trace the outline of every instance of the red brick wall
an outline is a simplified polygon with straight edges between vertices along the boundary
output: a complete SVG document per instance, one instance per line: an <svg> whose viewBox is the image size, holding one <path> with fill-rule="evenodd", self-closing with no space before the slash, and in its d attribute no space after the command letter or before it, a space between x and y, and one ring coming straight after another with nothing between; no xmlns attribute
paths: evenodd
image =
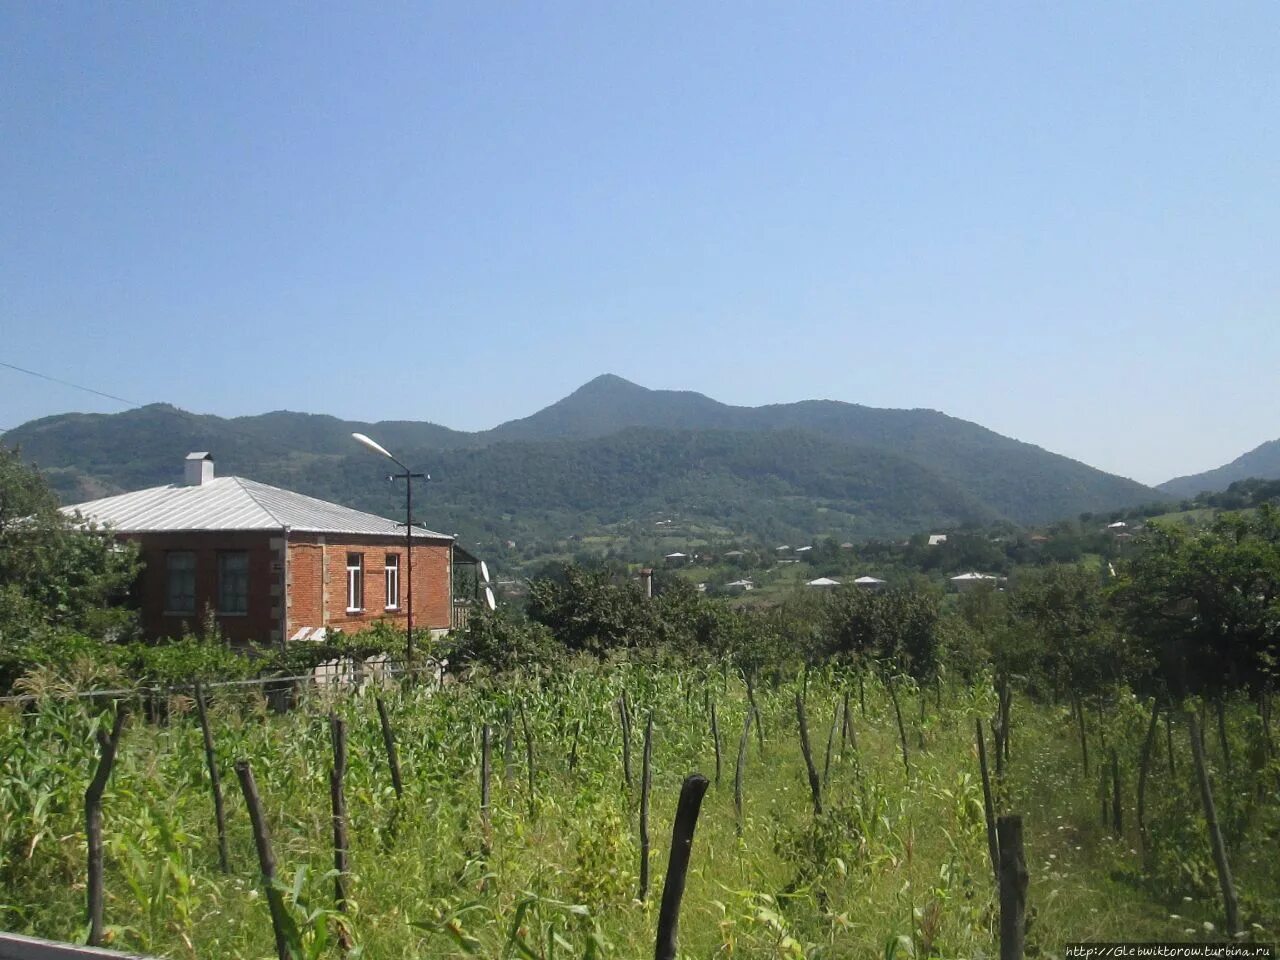
<svg viewBox="0 0 1280 960"><path fill-rule="evenodd" d="M265 644L279 640L282 571L272 566L283 561L283 552L272 548L273 537L279 545L280 534L267 531L225 532L171 532L121 535L121 539L138 542L143 566L137 592L142 630L149 639L180 636L184 629L197 630L203 623L206 611L212 608L223 636L235 643L255 642ZM242 615L219 614L216 610L218 593L218 551L245 551L249 555L248 612ZM195 552L196 610L195 614L173 615L165 610L167 591L166 553L172 549Z"/></svg>
<svg viewBox="0 0 1280 960"><path fill-rule="evenodd" d="M289 537L288 578L288 635L304 627L335 626L352 633L383 618L401 627L405 625L408 594L408 572L404 541L400 538L305 534L293 533ZM415 629L448 629L451 615L450 574L451 544L415 542L413 549L413 604ZM346 612L346 570L348 553L363 554L364 610L358 614ZM385 610L385 561L388 554L400 556L400 608Z"/></svg>

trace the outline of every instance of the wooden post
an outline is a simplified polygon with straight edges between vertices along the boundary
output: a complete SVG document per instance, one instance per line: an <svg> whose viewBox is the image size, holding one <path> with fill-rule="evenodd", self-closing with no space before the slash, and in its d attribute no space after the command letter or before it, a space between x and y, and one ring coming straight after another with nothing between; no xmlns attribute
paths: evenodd
<svg viewBox="0 0 1280 960"><path fill-rule="evenodd" d="M104 930L104 864L101 815L102 798L113 767L128 710L124 703L117 704L110 733L98 727L97 737L100 753L98 766L86 790L84 804L87 844L87 907L90 925L89 946L102 945Z"/></svg>
<svg viewBox="0 0 1280 960"><path fill-rule="evenodd" d="M988 767L984 735L981 718L976 718L976 735L984 802L984 808L989 854L996 883L999 884L1000 868L999 847L994 803Z"/></svg>
<svg viewBox="0 0 1280 960"><path fill-rule="evenodd" d="M1150 718L1146 735L1140 756L1136 803L1136 817L1140 840L1145 860L1148 853L1148 840L1145 822L1145 791L1159 719L1159 700L1153 696Z"/></svg>
<svg viewBox="0 0 1280 960"><path fill-rule="evenodd" d="M802 751L806 766L815 816L822 815L821 785L812 755L809 738L804 700L801 694L797 692L795 697Z"/></svg>
<svg viewBox="0 0 1280 960"><path fill-rule="evenodd" d="M1083 773L1086 779L1089 775L1089 758L1085 714L1084 709L1077 695L1073 693L1072 698L1073 711L1076 717L1080 742Z"/></svg>
<svg viewBox="0 0 1280 960"><path fill-rule="evenodd" d="M1202 804L1210 836L1213 854L1223 897L1227 934L1234 937L1239 931L1238 902L1224 842L1218 821L1204 756L1204 751L1198 721L1194 712L1188 712L1187 717L1193 757L1200 789Z"/></svg>
<svg viewBox="0 0 1280 960"><path fill-rule="evenodd" d="M272 850L270 835L261 801L251 769L247 760L240 760L235 763L235 768L249 812L256 847L274 932L278 960L293 960L286 933L287 925L286 910L282 895L276 884L276 867Z"/></svg>
<svg viewBox="0 0 1280 960"><path fill-rule="evenodd" d="M1123 837L1123 821L1121 799L1121 788L1120 771L1117 751L1114 745L1110 749L1112 792L1112 828L1114 836L1119 839Z"/></svg>
<svg viewBox="0 0 1280 960"><path fill-rule="evenodd" d="M1165 712L1165 721L1167 756L1170 776L1176 775L1175 763L1174 744L1172 729L1173 718L1172 699Z"/></svg>
<svg viewBox="0 0 1280 960"><path fill-rule="evenodd" d="M382 735L390 769L394 789L398 800L403 797L403 787L395 740L386 706L381 696L375 699L380 721Z"/></svg>
<svg viewBox="0 0 1280 960"><path fill-rule="evenodd" d="M632 774L630 750L630 724L625 691L618 701L622 744L622 755L624 780L627 790L632 786Z"/></svg>
<svg viewBox="0 0 1280 960"><path fill-rule="evenodd" d="M225 873L230 873L228 840L226 831L225 814L220 774L217 762L213 739L207 713L207 706L202 684L198 679L195 683L195 695L204 748L206 763L210 778L210 783L213 800L218 843L220 869Z"/></svg>
<svg viewBox="0 0 1280 960"><path fill-rule="evenodd" d="M673 827L671 848L659 915L655 953L655 960L675 960L677 949L678 922L681 903L685 887L693 839L701 804L709 783L705 776L696 773L687 776L682 786Z"/></svg>
<svg viewBox="0 0 1280 960"><path fill-rule="evenodd" d="M999 894L1000 904L1000 960L1023 960L1024 955L1026 922L1025 918L1027 893L1029 878L1024 856L1022 818L1016 815L1006 815L999 818L997 826L1000 861Z"/></svg>
<svg viewBox="0 0 1280 960"><path fill-rule="evenodd" d="M830 770L836 731L840 721L840 714L839 703L837 703L829 733L825 756L822 783L824 787L828 786L830 782Z"/></svg>
<svg viewBox="0 0 1280 960"><path fill-rule="evenodd" d="M571 773L575 771L578 760L578 752L580 737L583 727L583 721L580 717L576 722L575 727L568 764L568 768Z"/></svg>
<svg viewBox="0 0 1280 960"><path fill-rule="evenodd" d="M747 749L754 711L748 706L741 736L739 742L734 785L734 795L736 816L737 834L740 838L743 834L743 777L746 759Z"/></svg>
<svg viewBox="0 0 1280 960"><path fill-rule="evenodd" d="M846 688L843 692L842 703L842 712L840 754L841 759L843 762L851 728L851 720L849 712L849 692Z"/></svg>
<svg viewBox="0 0 1280 960"><path fill-rule="evenodd" d="M525 741L529 795L529 810L531 818L536 814L536 774L534 746L531 730L522 700L519 705L519 712Z"/></svg>
<svg viewBox="0 0 1280 960"><path fill-rule="evenodd" d="M641 796L640 801L640 851L639 900L643 902L648 899L650 865L649 804L652 779L651 768L653 724L653 713L650 709L647 719L642 758Z"/></svg>
<svg viewBox="0 0 1280 960"><path fill-rule="evenodd" d="M713 700L710 704L710 722L715 755L715 783L718 789L720 784L722 764L721 743L717 713L716 704Z"/></svg>
<svg viewBox="0 0 1280 960"><path fill-rule="evenodd" d="M1229 742L1227 733L1225 697L1222 693L1215 698L1215 708L1220 745L1223 761L1224 771L1229 778L1232 771L1232 766Z"/></svg>
<svg viewBox="0 0 1280 960"><path fill-rule="evenodd" d="M858 672L860 711L861 716L865 721L866 715L865 690L865 684L864 669L860 666Z"/></svg>
<svg viewBox="0 0 1280 960"><path fill-rule="evenodd" d="M515 777L514 744L514 719L511 709L507 708L504 712L504 780L508 783Z"/></svg>
<svg viewBox="0 0 1280 960"><path fill-rule="evenodd" d="M486 857L490 854L491 840L490 780L491 760L491 727L487 723L482 726L481 745L480 793L480 814L483 836L483 852Z"/></svg>
<svg viewBox="0 0 1280 960"><path fill-rule="evenodd" d="M755 723L759 752L762 757L765 752L765 746L763 722L763 717L756 700L752 674L746 672L745 676L748 698L748 702L755 717Z"/></svg>
<svg viewBox="0 0 1280 960"><path fill-rule="evenodd" d="M329 715L333 761L329 774L334 858L334 883L335 907L341 913L346 914L348 897L346 883L349 872L349 849L348 828L344 784L346 765L346 732L345 721L332 710ZM339 942L343 951L348 950L352 945L344 920L339 927Z"/></svg>
<svg viewBox="0 0 1280 960"><path fill-rule="evenodd" d="M907 741L895 685L891 676L886 673L885 678L895 714L900 740L901 751L905 770L908 777L910 777L910 768Z"/></svg>

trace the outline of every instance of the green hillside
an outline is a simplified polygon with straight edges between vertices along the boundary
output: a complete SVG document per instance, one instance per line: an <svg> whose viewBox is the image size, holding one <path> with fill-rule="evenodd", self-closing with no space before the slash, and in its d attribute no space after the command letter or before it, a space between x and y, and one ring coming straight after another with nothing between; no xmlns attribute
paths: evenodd
<svg viewBox="0 0 1280 960"><path fill-rule="evenodd" d="M1200 473L1172 479L1158 486L1159 490L1176 497L1190 497L1206 491L1222 491L1235 482L1252 478L1264 480L1280 479L1280 438L1262 444L1225 465Z"/></svg>

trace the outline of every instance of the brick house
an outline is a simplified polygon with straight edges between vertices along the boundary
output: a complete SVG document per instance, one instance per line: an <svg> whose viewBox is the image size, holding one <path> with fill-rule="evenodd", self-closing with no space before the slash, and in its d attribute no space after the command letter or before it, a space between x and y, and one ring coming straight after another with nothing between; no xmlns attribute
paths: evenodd
<svg viewBox="0 0 1280 960"><path fill-rule="evenodd" d="M278 643L311 628L336 627L352 633L384 618L403 629L407 619L407 550L404 524L241 477L215 477L213 458L207 453L190 453L185 462L184 483L161 486L64 507L63 512L109 528L117 538L138 543L144 565L136 590L141 626L147 638L171 637L198 626L211 611L223 635L232 642ZM455 538L414 526L412 540L414 627L442 634L454 624L453 574ZM462 562L475 559L460 550Z"/></svg>

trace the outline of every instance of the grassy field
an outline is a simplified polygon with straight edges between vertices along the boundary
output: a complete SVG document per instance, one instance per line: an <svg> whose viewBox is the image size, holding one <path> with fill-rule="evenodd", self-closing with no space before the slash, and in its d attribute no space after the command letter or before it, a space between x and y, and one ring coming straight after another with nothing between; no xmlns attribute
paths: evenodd
<svg viewBox="0 0 1280 960"><path fill-rule="evenodd" d="M350 742L346 789L351 828L350 933L365 957L650 957L676 799L684 775L697 770L716 780L707 706L717 705L723 768L703 803L681 921L681 953L689 957L979 957L997 954L995 890L987 852L973 722L995 709L986 685L917 694L901 689L911 772L905 770L891 702L874 678L865 682L865 714L854 676L814 672L807 683L807 710L819 770L825 766L832 723L846 693L857 744L833 736L822 817L814 817L797 734L794 681L758 690L765 745L752 732L745 755L743 833L738 837L733 796L734 764L747 707L742 682L728 673L622 664L581 666L539 681L385 690L406 780L402 799L392 789L372 694L312 695L282 716L245 693L214 700L211 709L227 800L232 870L221 874L199 727L185 698L175 698L166 724L131 717L105 800L107 920L113 946L173 957L268 957L274 953L269 917L233 760L247 757L262 791L287 902L307 955L336 957L329 790L329 710L346 717ZM1127 696L1110 705L1105 722L1121 763L1126 826L1116 839L1100 824L1097 764L1085 775L1068 709L1033 705L1021 696L1014 702L1011 761L1000 789L1000 809L1024 814L1030 875L1028 954L1057 958L1068 940L1217 940L1222 918L1206 835L1199 819L1186 732L1174 727L1173 773L1162 735L1148 790L1149 850L1144 858L1132 814L1136 759L1146 726L1142 706ZM52 938L84 939L85 851L81 805L96 759L92 730L103 720L79 703L46 698L0 715L0 928ZM1219 801L1250 936L1271 940L1280 912L1276 767L1253 761L1250 723L1242 705L1232 716L1233 777L1226 777L1211 737ZM638 788L644 719L653 710L652 886L647 900L639 900ZM479 733L486 722L494 727L492 833L487 856L479 809ZM624 784L617 699L624 689L634 707L633 787ZM521 710L527 719L534 761L531 784Z"/></svg>

